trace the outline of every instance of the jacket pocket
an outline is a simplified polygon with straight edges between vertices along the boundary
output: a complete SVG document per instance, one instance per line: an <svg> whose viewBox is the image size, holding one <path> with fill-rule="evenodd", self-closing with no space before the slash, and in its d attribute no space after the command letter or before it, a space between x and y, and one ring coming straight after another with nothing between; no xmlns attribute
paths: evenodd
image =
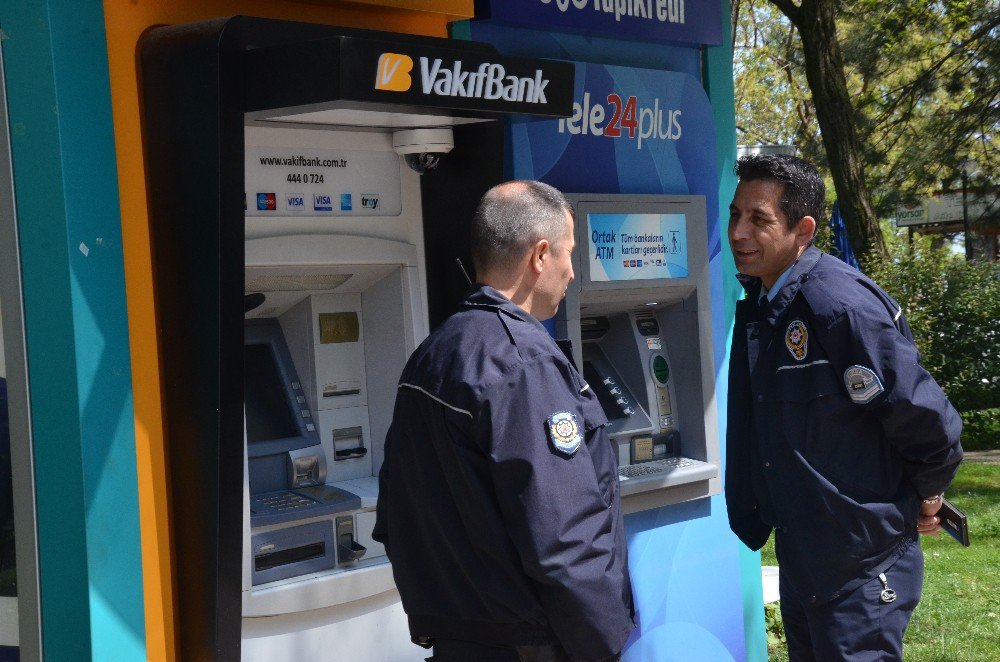
<svg viewBox="0 0 1000 662"><path fill-rule="evenodd" d="M789 445L800 453L810 466L839 488L842 493L861 503L889 499L897 489L899 477L888 446L884 441L880 422L866 410L852 403L831 364L821 364L802 368L779 371L776 377L785 434Z"/></svg>

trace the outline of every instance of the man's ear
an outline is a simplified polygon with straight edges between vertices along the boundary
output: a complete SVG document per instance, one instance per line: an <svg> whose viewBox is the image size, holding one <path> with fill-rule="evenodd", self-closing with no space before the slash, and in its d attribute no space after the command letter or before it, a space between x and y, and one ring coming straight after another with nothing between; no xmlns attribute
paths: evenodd
<svg viewBox="0 0 1000 662"><path fill-rule="evenodd" d="M817 223L814 217L808 215L801 218L799 222L795 227L796 243L799 247L805 247L812 241L816 233Z"/></svg>
<svg viewBox="0 0 1000 662"><path fill-rule="evenodd" d="M532 269L536 275L541 273L549 260L551 251L551 245L547 239L541 239L533 245L530 257L531 265Z"/></svg>

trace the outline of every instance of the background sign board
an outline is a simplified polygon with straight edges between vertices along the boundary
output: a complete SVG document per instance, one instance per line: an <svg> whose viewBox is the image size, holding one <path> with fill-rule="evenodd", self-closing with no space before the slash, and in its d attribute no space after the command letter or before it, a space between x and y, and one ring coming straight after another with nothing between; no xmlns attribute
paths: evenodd
<svg viewBox="0 0 1000 662"><path fill-rule="evenodd" d="M708 212L708 251L710 259L720 252L721 235L718 230L718 195L715 165L715 135L711 107L700 83L688 74L576 62L573 109L570 117L559 120L528 121L514 117L508 125L512 147L511 162L513 177L523 179L539 179L564 191L585 191L589 193L657 193L705 195Z"/></svg>
<svg viewBox="0 0 1000 662"><path fill-rule="evenodd" d="M589 273L591 281L613 281L676 278L685 278L689 276L687 253L686 218L684 214L601 213L588 215Z"/></svg>
<svg viewBox="0 0 1000 662"><path fill-rule="evenodd" d="M712 45L722 44L721 3L716 0L477 0L477 17L519 26L549 29L583 31L596 35L657 41Z"/></svg>
<svg viewBox="0 0 1000 662"><path fill-rule="evenodd" d="M394 152L266 147L246 147L246 216L265 217L313 216L326 217L359 216L395 216L401 214L401 188L398 156Z"/></svg>
<svg viewBox="0 0 1000 662"><path fill-rule="evenodd" d="M934 224L959 223L963 221L963 197L961 192L947 192L923 199L920 203L899 206L896 212L895 221L896 227L909 227ZM985 194L978 192L968 194L966 204L969 222L974 225L979 219L989 214L996 214L1000 209L1000 200L996 192Z"/></svg>

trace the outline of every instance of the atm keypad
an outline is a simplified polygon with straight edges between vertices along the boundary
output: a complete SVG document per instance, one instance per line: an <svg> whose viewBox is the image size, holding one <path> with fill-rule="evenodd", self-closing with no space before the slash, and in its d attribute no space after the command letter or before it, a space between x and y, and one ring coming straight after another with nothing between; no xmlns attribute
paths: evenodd
<svg viewBox="0 0 1000 662"><path fill-rule="evenodd" d="M259 503L267 508L279 511L296 510L309 507L317 502L313 500L292 492L284 492L270 495L259 498Z"/></svg>

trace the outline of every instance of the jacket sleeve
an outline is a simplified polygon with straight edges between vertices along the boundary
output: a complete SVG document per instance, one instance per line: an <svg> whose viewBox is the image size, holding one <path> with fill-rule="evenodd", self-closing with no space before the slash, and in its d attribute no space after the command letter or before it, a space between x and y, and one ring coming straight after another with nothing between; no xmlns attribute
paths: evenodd
<svg viewBox="0 0 1000 662"><path fill-rule="evenodd" d="M770 537L771 527L761 520L752 482L751 465L752 457L751 444L756 442L752 412L745 320L742 314L747 304L744 300L737 303L738 310L730 354L726 443L725 494L730 528L749 549L760 550Z"/></svg>
<svg viewBox="0 0 1000 662"><path fill-rule="evenodd" d="M845 389L855 405L865 408L878 418L888 442L900 457L904 473L922 498L942 493L953 480L963 454L960 443L961 419L937 383L919 363L919 354L900 310L893 316L874 295L861 296L829 325L825 346Z"/></svg>
<svg viewBox="0 0 1000 662"><path fill-rule="evenodd" d="M622 570L624 559L618 558L614 512L618 512L617 472L607 472L608 458L596 456L603 450L595 444L610 444L601 425L588 429L572 367L552 356L543 356L521 366L491 390L482 421L490 438L489 451L497 499L509 534L518 552L525 572L534 582L551 627L573 660L599 660L619 653L632 626L628 608L621 603L626 576ZM547 422L562 412L572 416L581 443L573 453L556 450Z"/></svg>

